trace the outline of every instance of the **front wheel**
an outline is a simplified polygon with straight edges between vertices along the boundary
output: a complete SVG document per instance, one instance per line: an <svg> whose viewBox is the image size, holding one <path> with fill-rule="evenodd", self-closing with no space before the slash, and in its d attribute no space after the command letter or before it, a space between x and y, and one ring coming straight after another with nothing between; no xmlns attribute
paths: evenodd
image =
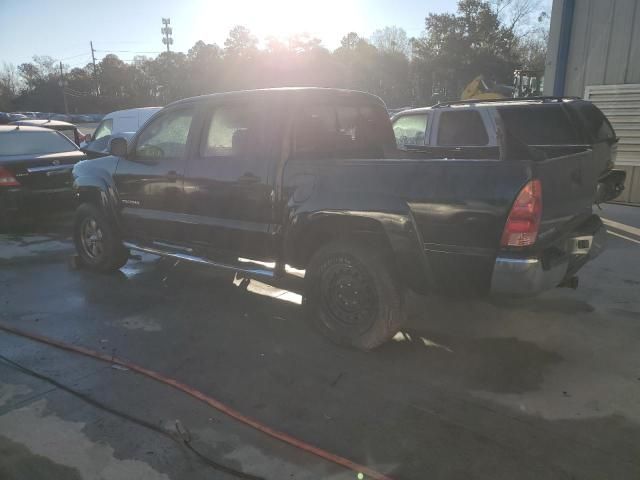
<svg viewBox="0 0 640 480"><path fill-rule="evenodd" d="M307 268L305 279L305 304L308 316L318 330L336 343L364 350L370 350L384 343L396 334L405 319L404 290L395 279L386 256L376 249L343 241L329 244L319 249L313 256Z"/></svg>
<svg viewBox="0 0 640 480"><path fill-rule="evenodd" d="M130 253L123 245L112 224L100 210L93 205L84 203L77 209L74 224L74 240L80 263L89 269L102 272L108 272L117 270L127 262Z"/></svg>

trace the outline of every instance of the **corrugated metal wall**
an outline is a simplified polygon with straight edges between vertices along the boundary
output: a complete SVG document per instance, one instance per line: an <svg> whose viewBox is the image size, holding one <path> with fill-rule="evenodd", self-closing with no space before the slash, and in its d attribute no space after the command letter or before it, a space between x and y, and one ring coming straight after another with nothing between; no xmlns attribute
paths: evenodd
<svg viewBox="0 0 640 480"><path fill-rule="evenodd" d="M558 0L554 0L551 21L545 77L545 94L551 95L557 86L559 69L563 69L563 62L559 55L563 22L562 15L570 1L574 4L567 62L564 72L564 95L588 98L598 105L610 119L621 141L619 147L617 167L627 171L626 189L619 201L640 205L640 0Z"/></svg>
<svg viewBox="0 0 640 480"><path fill-rule="evenodd" d="M591 101L600 108L610 121L620 139L617 149L617 165L635 165L639 163L640 157L640 84L632 84L628 85L610 85L586 86L584 98Z"/></svg>
<svg viewBox="0 0 640 480"><path fill-rule="evenodd" d="M628 85L609 85L587 86L585 90L585 98L595 103L605 114L610 121L620 139L617 149L616 167L626 170L627 176L624 193L616 200L625 203L640 203L640 162L640 84L630 84Z"/></svg>
<svg viewBox="0 0 640 480"><path fill-rule="evenodd" d="M583 97L587 85L640 84L640 0L575 0L575 6L565 84L565 95Z"/></svg>

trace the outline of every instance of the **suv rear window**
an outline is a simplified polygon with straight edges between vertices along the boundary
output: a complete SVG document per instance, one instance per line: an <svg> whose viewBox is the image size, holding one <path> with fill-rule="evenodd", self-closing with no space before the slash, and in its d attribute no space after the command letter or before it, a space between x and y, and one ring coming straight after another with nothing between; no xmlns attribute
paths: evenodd
<svg viewBox="0 0 640 480"><path fill-rule="evenodd" d="M443 146L483 146L488 144L488 136L480 114L474 110L467 110L463 111L452 111L442 112L440 116L438 131L438 145Z"/></svg>
<svg viewBox="0 0 640 480"><path fill-rule="evenodd" d="M575 126L561 104L546 105L536 104L529 106L500 107L498 110L507 131L517 139L527 145L574 145L583 143Z"/></svg>
<svg viewBox="0 0 640 480"><path fill-rule="evenodd" d="M581 120L591 137L592 141L598 142L603 141L610 140L615 138L615 133L609 122L601 111L596 106L589 102L585 102L579 101L568 105L569 108L577 112L580 116Z"/></svg>

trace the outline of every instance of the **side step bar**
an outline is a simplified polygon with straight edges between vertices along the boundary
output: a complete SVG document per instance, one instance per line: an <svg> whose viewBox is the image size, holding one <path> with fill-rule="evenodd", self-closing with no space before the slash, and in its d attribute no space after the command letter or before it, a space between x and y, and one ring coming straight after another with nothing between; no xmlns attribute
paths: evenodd
<svg viewBox="0 0 640 480"><path fill-rule="evenodd" d="M235 272L258 276L262 277L273 278L275 277L275 271L264 268L245 268L237 266L215 262L204 258L184 253L174 252L169 252L156 249L152 247L139 245L131 242L123 242L124 246L127 248L166 257L168 257L203 265L230 270Z"/></svg>

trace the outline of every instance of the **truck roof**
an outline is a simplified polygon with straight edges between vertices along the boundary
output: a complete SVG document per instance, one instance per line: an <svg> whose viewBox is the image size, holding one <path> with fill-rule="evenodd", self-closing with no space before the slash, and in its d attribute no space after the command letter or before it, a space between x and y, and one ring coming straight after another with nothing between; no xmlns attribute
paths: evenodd
<svg viewBox="0 0 640 480"><path fill-rule="evenodd" d="M217 93L187 98L172 103L169 105L175 105L200 101L215 100L233 98L250 98L262 96L276 96L280 95L299 96L331 97L347 97L360 99L372 103L376 103L384 106L384 102L377 96L369 93L359 91L333 88L309 87L283 87L277 88L258 89Z"/></svg>
<svg viewBox="0 0 640 480"><path fill-rule="evenodd" d="M432 110L450 107L455 108L491 107L514 106L522 106L538 104L557 104L567 102L574 102L582 99L575 97L531 97L529 98L506 98L498 99L470 100L448 101L442 102L432 106L416 108L402 111L395 114L393 118L405 115L427 112Z"/></svg>

